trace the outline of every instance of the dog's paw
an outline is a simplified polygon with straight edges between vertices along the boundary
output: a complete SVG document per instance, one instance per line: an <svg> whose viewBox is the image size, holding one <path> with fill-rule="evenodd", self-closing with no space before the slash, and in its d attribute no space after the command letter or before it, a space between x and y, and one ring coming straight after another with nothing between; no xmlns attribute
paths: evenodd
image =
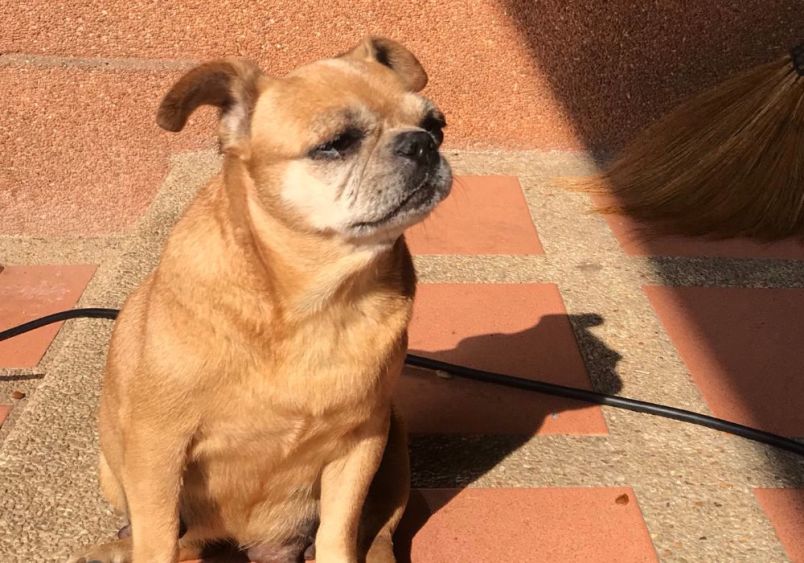
<svg viewBox="0 0 804 563"><path fill-rule="evenodd" d="M131 559L131 541L127 538L120 540L95 546L77 554L68 559L66 563L130 563Z"/></svg>

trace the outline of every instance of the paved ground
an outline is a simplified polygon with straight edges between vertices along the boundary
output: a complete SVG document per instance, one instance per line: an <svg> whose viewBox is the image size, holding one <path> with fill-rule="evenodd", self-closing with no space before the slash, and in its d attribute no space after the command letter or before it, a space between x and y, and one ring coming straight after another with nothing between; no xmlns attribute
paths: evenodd
<svg viewBox="0 0 804 563"><path fill-rule="evenodd" d="M589 215L590 199L555 188L551 178L593 170L584 154L552 151L611 150L681 98L744 68L776 58L802 37L804 22L799 0L641 4L626 0L605 3L511 0L422 0L414 5L376 0L225 2L27 2L0 0L5 34L0 35L0 95L5 101L0 138L0 329L73 305L116 307L151 267L177 214L200 185L215 172L213 112L202 108L181 135L166 134L154 126L155 105L174 79L197 60L233 54L255 58L268 73L280 74L302 62L343 51L368 32L393 36L412 48L432 76L426 92L447 112L450 158L459 174L453 197L409 237L422 282L411 333L412 351L446 360L684 407L804 438L804 347L804 244L790 241L764 247L740 241L713 242L638 237L628 220ZM804 462L743 440L663 419L514 392L410 370L397 395L414 434L411 446L416 490L397 540L401 557L420 563L709 561L804 561ZM78 319L0 344L0 561L60 560L77 546L112 534L118 523L97 493L95 414L110 322ZM464 152L466 147L510 152Z"/></svg>
<svg viewBox="0 0 804 563"><path fill-rule="evenodd" d="M587 172L592 165L577 153L450 152L450 158L459 174L453 196L430 220L409 235L422 283L411 334L411 350L447 360L675 405L736 420L794 437L804 437L801 333L804 329L804 244L786 243L765 247L745 243L636 238L628 221L589 215L590 198L553 187L554 176ZM800 459L720 433L654 417L498 389L412 370L397 396L415 434L412 443L415 491L398 543L414 562L583 561L803 561L804 553L804 465ZM110 322L79 320L0 344L0 405L0 441L0 561L57 560L79 545L109 535L118 524L96 492L94 414ZM166 166L167 175L143 218L130 229L111 235L86 236L8 235L0 237L0 328L71 305L116 307L154 263L162 241L186 201L219 165L213 151L178 152Z"/></svg>

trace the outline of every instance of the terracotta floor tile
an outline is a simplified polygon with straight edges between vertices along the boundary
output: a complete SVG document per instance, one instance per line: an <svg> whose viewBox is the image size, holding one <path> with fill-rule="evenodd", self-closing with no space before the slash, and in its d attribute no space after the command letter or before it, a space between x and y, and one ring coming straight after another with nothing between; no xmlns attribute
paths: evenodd
<svg viewBox="0 0 804 563"><path fill-rule="evenodd" d="M0 331L40 317L73 307L80 297L95 272L96 265L44 265L42 266L7 266L0 274ZM0 343L0 367L32 367L37 365L60 328L62 323L57 323L40 328Z"/></svg>
<svg viewBox="0 0 804 563"><path fill-rule="evenodd" d="M804 561L804 489L754 489L754 494L773 525L791 561L800 563Z"/></svg>
<svg viewBox="0 0 804 563"><path fill-rule="evenodd" d="M721 257L730 258L756 258L804 260L804 241L797 239L789 239L767 244L747 239L708 240L701 238L674 236L646 236L640 229L640 224L629 217L621 215L605 215L606 221L626 254L633 256ZM599 202L605 202L606 198L594 198Z"/></svg>
<svg viewBox="0 0 804 563"><path fill-rule="evenodd" d="M400 561L407 561L405 556L409 551L411 563L497 563L505 561L530 562L640 562L657 561L657 557L633 491L626 487L610 488L466 489L460 490L444 489L414 490L395 540Z"/></svg>
<svg viewBox="0 0 804 563"><path fill-rule="evenodd" d="M534 378L590 389L588 377L558 289L555 285L517 284L485 285L458 284L420 284L410 331L410 352L446 361L528 378ZM429 371L407 368L398 388L397 402L413 433L516 434L605 434L607 429L599 408L567 400L459 379L442 379ZM613 369L620 356L600 343L600 354L608 354ZM590 318L578 319L589 326L599 323L599 319Z"/></svg>
<svg viewBox="0 0 804 563"><path fill-rule="evenodd" d="M717 416L777 433L794 436L804 436L804 411L801 400L804 395L804 380L801 376L801 367L804 363L804 349L801 345L804 328L804 289L693 288L675 288L651 286L645 288L648 297L711 410Z"/></svg>
<svg viewBox="0 0 804 563"><path fill-rule="evenodd" d="M11 410L12 406L10 405L6 405L0 404L0 427L3 427L2 426L9 414Z"/></svg>
<svg viewBox="0 0 804 563"><path fill-rule="evenodd" d="M457 176L451 194L433 213L428 219L408 231L406 238L414 254L507 254L511 255L532 254L543 254L543 250L531 218L523 192L517 178L510 176Z"/></svg>
<svg viewBox="0 0 804 563"><path fill-rule="evenodd" d="M0 97L15 100L5 108L0 139L6 161L14 165L0 167L0 207L3 211L0 234L94 234L123 231L143 214L167 172L169 154L174 150L214 146L215 132L210 109L201 109L184 132L177 134L161 131L154 121L158 104L179 72L141 72L100 69L5 67L0 69Z"/></svg>

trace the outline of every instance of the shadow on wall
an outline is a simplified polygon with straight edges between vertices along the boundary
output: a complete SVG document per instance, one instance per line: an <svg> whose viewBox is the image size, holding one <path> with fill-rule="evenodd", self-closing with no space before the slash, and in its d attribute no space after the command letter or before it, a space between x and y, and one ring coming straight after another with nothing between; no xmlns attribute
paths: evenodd
<svg viewBox="0 0 804 563"><path fill-rule="evenodd" d="M740 70L773 60L782 55L804 37L804 11L800 0L760 0L689 2L655 0L646 2L620 0L615 2L591 2L584 0L499 0L531 53L532 59L552 88L554 97L564 108L581 142L596 153L616 150L639 129L677 104L681 99L716 83Z"/></svg>

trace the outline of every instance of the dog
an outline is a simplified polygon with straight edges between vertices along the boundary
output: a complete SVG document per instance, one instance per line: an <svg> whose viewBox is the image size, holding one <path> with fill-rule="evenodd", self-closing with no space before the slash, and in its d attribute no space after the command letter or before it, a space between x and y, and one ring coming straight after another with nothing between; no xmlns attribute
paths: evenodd
<svg viewBox="0 0 804 563"><path fill-rule="evenodd" d="M223 59L199 65L180 78L162 100L156 122L166 130L179 132L199 105L218 106L222 170L192 201L170 233L156 268L127 299L114 327L105 371L99 417L101 486L105 497L129 522L131 535L82 551L72 561L156 563L198 558L205 547L220 541L235 543L254 563L293 562L314 556L318 563L394 561L391 535L404 510L410 485L405 431L392 406L392 393L403 366L416 283L415 270L402 232L422 220L450 193L451 168L439 151L446 123L442 112L420 93L429 78L416 57L397 41L371 36L344 54L302 66L282 78L270 77L246 59Z"/></svg>

